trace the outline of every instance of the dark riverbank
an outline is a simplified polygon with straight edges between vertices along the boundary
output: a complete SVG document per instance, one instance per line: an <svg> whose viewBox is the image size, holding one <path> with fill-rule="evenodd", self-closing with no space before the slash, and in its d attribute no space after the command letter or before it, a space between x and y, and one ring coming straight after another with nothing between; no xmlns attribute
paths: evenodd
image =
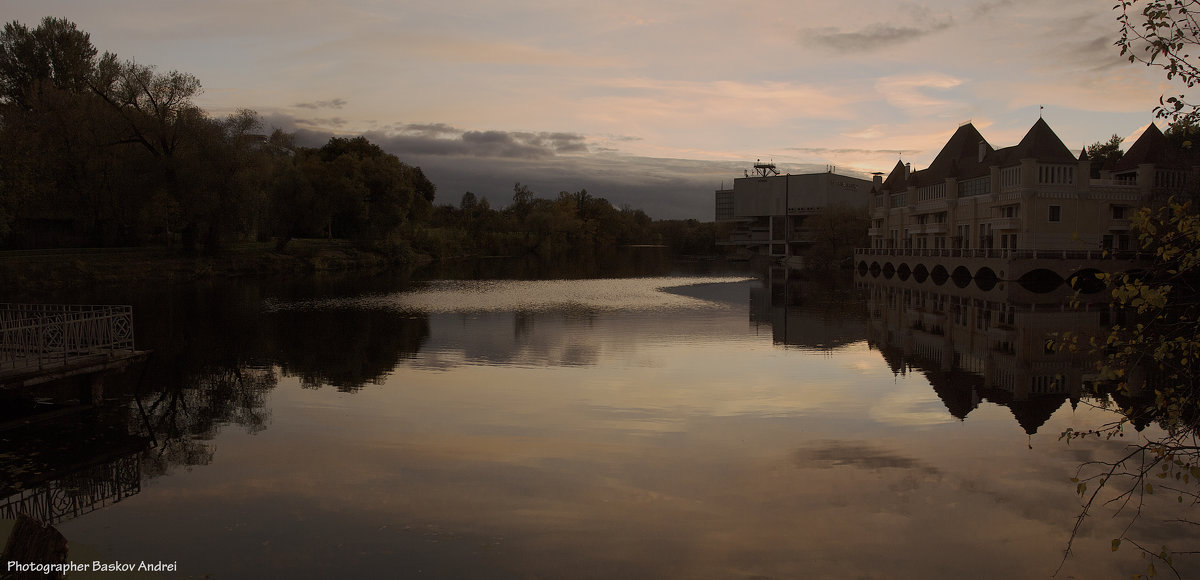
<svg viewBox="0 0 1200 580"><path fill-rule="evenodd" d="M214 255L189 256L170 248L89 248L0 252L0 280L7 287L31 291L137 283L176 284L221 278L291 275L340 271L372 271L390 268L419 266L428 262L428 258L409 259L358 249L351 243L339 240L293 240L285 252L278 252L271 242L236 244Z"/></svg>

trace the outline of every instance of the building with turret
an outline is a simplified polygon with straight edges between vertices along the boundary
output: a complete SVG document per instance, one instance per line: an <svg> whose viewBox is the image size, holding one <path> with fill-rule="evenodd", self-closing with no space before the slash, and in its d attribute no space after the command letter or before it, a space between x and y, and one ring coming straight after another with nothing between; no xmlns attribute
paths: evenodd
<svg viewBox="0 0 1200 580"><path fill-rule="evenodd" d="M988 279L1013 280L1039 266L1032 260L1059 259L1059 264L1041 265L1065 279L1081 269L1101 269L1096 260L1109 259L1137 246L1130 234L1130 216L1135 209L1186 190L1189 184L1200 182L1195 155L1174 145L1152 124L1116 163L1102 171L1099 179L1090 178L1091 161L1084 152L1074 155L1040 117L1017 145L995 149L970 122L960 126L926 169L915 170L901 160L887 175L876 174L870 201L870 247L858 251L855 262L860 270L933 270L939 266L949 271L964 267L968 278L987 268Z"/></svg>
<svg viewBox="0 0 1200 580"><path fill-rule="evenodd" d="M1100 179L1089 179L1090 163L1085 151L1074 156L1042 118L1037 121L1018 145L995 150L970 123L962 124L926 169L917 171L900 161L885 178L878 174L870 206L872 248L882 249L1089 250L1130 248L1128 212L1147 203L1152 196L1182 191L1194 170L1187 155L1175 154L1163 133L1152 124L1113 167L1104 170Z"/></svg>

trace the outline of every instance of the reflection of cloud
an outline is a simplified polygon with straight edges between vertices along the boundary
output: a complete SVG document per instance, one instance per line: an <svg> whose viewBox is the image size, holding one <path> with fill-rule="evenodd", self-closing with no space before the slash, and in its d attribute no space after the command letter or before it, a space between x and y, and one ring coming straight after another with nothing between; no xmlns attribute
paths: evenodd
<svg viewBox="0 0 1200 580"><path fill-rule="evenodd" d="M901 455L874 447L864 442L846 441L821 441L808 448L796 451L793 456L794 461L802 467L816 466L825 468L843 465L873 470L889 468L902 469L918 469L930 474L935 474L939 472L938 468L926 465L914 458Z"/></svg>
<svg viewBox="0 0 1200 580"><path fill-rule="evenodd" d="M955 417L946 411L946 406L934 390L930 389L925 381L903 381L897 390L888 392L869 408L870 418L885 424L909 426L925 426L956 422Z"/></svg>

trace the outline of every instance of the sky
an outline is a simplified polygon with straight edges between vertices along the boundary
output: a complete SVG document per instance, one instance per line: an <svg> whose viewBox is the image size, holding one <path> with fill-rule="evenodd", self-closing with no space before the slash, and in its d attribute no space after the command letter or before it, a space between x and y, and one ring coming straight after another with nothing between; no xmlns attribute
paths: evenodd
<svg viewBox="0 0 1200 580"><path fill-rule="evenodd" d="M1094 0L931 0L927 2L772 0L588 0L321 0L0 0L4 19L34 26L45 16L65 17L89 34L96 48L139 63L193 74L205 87L195 103L216 117L244 108L258 111L266 127L295 131L302 145L320 146L331 136L364 135L407 163L419 166L438 187L436 203L457 204L467 190L499 207L509 204L516 181L547 198L579 189L661 219L713 219L714 193L761 159L793 174L829 170L860 177L891 169L900 158L919 169L928 164L959 125L972 121L994 148L1015 145L1041 114L1070 149L1137 133L1151 121L1159 96L1183 93L1158 70L1127 62L1113 44L1120 31L1111 3Z"/></svg>

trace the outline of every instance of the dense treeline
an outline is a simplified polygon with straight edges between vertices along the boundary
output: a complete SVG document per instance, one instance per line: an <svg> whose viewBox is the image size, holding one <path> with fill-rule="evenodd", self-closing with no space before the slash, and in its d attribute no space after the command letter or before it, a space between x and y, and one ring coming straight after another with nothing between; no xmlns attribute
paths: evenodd
<svg viewBox="0 0 1200 580"><path fill-rule="evenodd" d="M256 112L243 110L224 118L213 118L193 103L202 86L193 75L176 71L165 72L95 49L86 33L64 18L45 18L35 29L13 21L0 30L0 249L164 245L211 252L234 240L274 241L282 251L293 237L350 239L365 248L443 256L532 253L547 255L637 243L666 243L686 252L714 252L714 226L693 221L653 223L641 210L619 209L583 190L544 200L518 184L510 205L500 212L468 191L457 206L434 206L436 188L423 173L363 138L334 138L320 148L296 147L294 136L275 129L268 134Z"/></svg>
<svg viewBox="0 0 1200 580"><path fill-rule="evenodd" d="M527 186L518 183L514 185L511 203L502 210L493 210L486 197L480 198L471 192L464 193L458 206L445 204L435 207L428 227L419 231L414 242L419 250L440 257L459 255L516 255L531 253L543 256L561 255L565 252L591 252L616 246L643 244L662 244L682 253L711 253L716 251L716 234L712 224L703 224L693 220L652 221L643 211L625 207L617 209L606 199L593 196L585 189L573 193L562 191L552 200L537 197Z"/></svg>
<svg viewBox="0 0 1200 580"><path fill-rule="evenodd" d="M202 88L197 78L177 71L164 72L96 50L87 34L65 19L46 18L35 28L9 22L0 34L0 238L6 247L102 246L164 243L213 250L231 240L279 238L284 245L292 236L340 237L374 245L392 239L406 223L428 215L435 189L420 171L362 139L333 139L319 150L296 148L292 137L279 131L263 136L261 122L255 112L244 110L225 118L212 118L192 102Z"/></svg>

